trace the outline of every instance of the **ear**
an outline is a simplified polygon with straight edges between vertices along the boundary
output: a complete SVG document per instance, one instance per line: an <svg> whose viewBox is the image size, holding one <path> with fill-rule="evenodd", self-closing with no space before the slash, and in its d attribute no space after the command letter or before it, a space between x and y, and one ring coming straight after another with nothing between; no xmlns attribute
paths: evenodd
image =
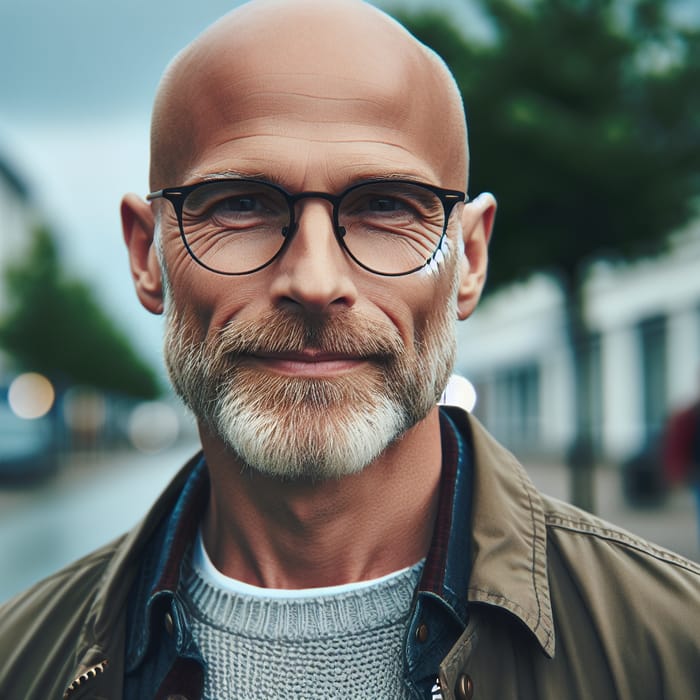
<svg viewBox="0 0 700 700"><path fill-rule="evenodd" d="M161 314L164 309L162 276L154 239L155 221L151 206L135 194L128 194L123 199L121 205L121 215L124 240L128 249L131 271L137 295L143 306L152 313Z"/></svg>
<svg viewBox="0 0 700 700"><path fill-rule="evenodd" d="M460 279L458 297L458 319L463 320L470 316L478 302L485 283L488 260L488 245L492 232L496 210L496 199L489 193L483 193L473 201L464 205L462 217L463 254L459 262L460 270Z"/></svg>

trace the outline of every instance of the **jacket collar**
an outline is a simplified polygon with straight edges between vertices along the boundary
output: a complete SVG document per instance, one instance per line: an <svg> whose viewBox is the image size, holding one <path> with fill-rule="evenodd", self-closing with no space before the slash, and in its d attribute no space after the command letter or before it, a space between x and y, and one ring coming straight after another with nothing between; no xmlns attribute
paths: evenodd
<svg viewBox="0 0 700 700"><path fill-rule="evenodd" d="M468 587L469 602L496 606L507 610L525 624L550 658L554 655L555 637L547 570L546 529L541 497L524 470L512 454L496 442L474 417L459 409L449 409L451 415L461 429L471 434L474 464L473 489L472 554L472 573Z"/></svg>

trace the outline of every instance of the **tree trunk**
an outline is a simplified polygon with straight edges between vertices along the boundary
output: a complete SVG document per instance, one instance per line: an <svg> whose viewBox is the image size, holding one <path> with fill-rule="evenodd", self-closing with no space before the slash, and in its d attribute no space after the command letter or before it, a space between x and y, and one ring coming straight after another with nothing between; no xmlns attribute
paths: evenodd
<svg viewBox="0 0 700 700"><path fill-rule="evenodd" d="M595 506L594 489L595 453L593 439L593 424L590 347L590 337L585 318L583 287L583 278L575 273L570 273L562 277L561 281L565 304L566 318L566 333L574 376L573 415L574 419L574 432L567 454L567 462L570 472L570 491L569 498L572 503L590 512L594 512Z"/></svg>

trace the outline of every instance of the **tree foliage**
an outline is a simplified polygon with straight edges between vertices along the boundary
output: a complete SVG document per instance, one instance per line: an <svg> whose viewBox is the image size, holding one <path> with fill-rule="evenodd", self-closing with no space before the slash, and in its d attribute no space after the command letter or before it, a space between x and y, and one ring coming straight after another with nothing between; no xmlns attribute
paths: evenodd
<svg viewBox="0 0 700 700"><path fill-rule="evenodd" d="M35 231L29 251L25 258L9 266L5 272L5 285L7 292L7 310L0 322L0 345L20 370L39 371L59 382L79 384L141 398L155 398L160 391L154 372L136 353L126 337L114 325L98 304L89 288L83 283L66 275L61 266L55 242L46 228L40 227Z"/></svg>
<svg viewBox="0 0 700 700"><path fill-rule="evenodd" d="M443 15L432 12L402 18L412 32L441 55L452 68L464 98L470 126L472 192L493 191L499 202L489 284L492 288L542 269L556 272L569 290L581 283L588 262L597 258L628 259L661 251L671 231L685 224L696 214L700 179L700 37L698 29L676 27L668 20L669 0L543 0L526 3L503 0L483 0L482 7L492 23L496 40L489 43L470 41Z"/></svg>

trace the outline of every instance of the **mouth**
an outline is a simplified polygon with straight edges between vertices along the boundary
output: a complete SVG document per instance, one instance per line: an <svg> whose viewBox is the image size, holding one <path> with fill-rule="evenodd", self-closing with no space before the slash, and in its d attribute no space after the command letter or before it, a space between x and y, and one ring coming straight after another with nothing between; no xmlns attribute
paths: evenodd
<svg viewBox="0 0 700 700"><path fill-rule="evenodd" d="M337 376L351 372L366 364L370 358L345 354L327 352L319 350L309 349L299 352L294 351L286 352L256 352L248 356L249 360L267 371L288 376L325 377Z"/></svg>

